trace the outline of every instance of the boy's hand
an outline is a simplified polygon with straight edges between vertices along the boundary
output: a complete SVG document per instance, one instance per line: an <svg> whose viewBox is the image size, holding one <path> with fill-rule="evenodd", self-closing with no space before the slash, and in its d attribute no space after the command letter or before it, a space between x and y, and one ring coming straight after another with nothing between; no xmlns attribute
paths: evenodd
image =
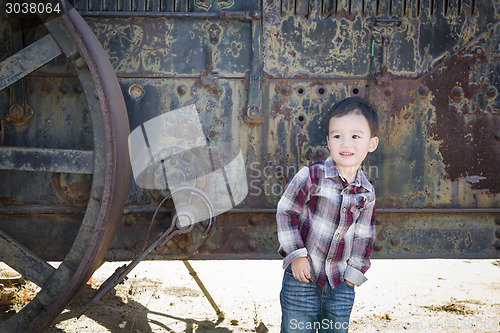
<svg viewBox="0 0 500 333"><path fill-rule="evenodd" d="M309 283L310 275L310 265L308 259L305 257L299 257L294 260L293 260L291 264L292 268L292 272L295 279L299 281Z"/></svg>

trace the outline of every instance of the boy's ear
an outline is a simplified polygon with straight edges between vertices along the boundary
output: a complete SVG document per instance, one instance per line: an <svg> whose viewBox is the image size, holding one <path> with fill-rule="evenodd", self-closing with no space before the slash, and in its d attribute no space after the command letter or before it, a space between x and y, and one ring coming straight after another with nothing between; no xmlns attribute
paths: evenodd
<svg viewBox="0 0 500 333"><path fill-rule="evenodd" d="M370 138L370 145L368 151L371 152L375 151L378 146L379 138L377 136Z"/></svg>

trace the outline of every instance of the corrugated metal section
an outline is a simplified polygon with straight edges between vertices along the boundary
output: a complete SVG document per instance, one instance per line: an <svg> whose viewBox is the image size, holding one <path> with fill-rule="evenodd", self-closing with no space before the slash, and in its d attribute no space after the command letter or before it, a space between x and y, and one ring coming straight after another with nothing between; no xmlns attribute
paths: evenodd
<svg viewBox="0 0 500 333"><path fill-rule="evenodd" d="M180 12L217 11L224 10L241 11L260 10L259 2L251 1L225 0L68 0L78 11L121 11L126 12L130 11L137 12Z"/></svg>

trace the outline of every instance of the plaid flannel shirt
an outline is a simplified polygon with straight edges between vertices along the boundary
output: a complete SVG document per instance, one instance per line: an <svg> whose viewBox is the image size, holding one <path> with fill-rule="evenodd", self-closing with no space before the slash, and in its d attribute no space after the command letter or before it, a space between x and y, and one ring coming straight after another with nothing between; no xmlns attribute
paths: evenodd
<svg viewBox="0 0 500 333"><path fill-rule="evenodd" d="M327 160L304 167L294 176L287 186L277 206L277 221L278 237L280 244L279 252L284 258L283 268L287 267L296 257L308 257L311 269L311 281L322 287L327 281L334 287L347 280L358 286L366 281L365 273L370 266L370 257L375 236L375 191L360 168L353 183L347 184L340 175L333 160L330 156Z"/></svg>

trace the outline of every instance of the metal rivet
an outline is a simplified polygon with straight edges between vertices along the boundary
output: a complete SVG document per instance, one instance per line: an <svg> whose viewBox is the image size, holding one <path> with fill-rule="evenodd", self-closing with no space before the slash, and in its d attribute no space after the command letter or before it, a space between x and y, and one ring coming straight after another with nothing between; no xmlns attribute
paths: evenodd
<svg viewBox="0 0 500 333"><path fill-rule="evenodd" d="M138 84L134 84L129 87L129 94L132 98L137 99L138 99L144 95L144 90L142 86Z"/></svg>
<svg viewBox="0 0 500 333"><path fill-rule="evenodd" d="M251 216L249 219L249 225L254 226L256 226L258 224L258 220L255 216Z"/></svg>
<svg viewBox="0 0 500 333"><path fill-rule="evenodd" d="M393 237L390 239L390 243L394 246L398 246L400 243L400 239L395 237Z"/></svg>
<svg viewBox="0 0 500 333"><path fill-rule="evenodd" d="M132 219L134 218L126 217L124 220L124 226L129 227L133 226L135 223L136 222Z"/></svg>
<svg viewBox="0 0 500 333"><path fill-rule="evenodd" d="M418 92L421 96L425 96L429 94L429 88L425 86L420 86L418 90Z"/></svg>
<svg viewBox="0 0 500 333"><path fill-rule="evenodd" d="M250 106L247 111L247 115L249 118L254 120L259 118L261 113L260 114L260 109L259 107L254 105L255 106Z"/></svg>
<svg viewBox="0 0 500 333"><path fill-rule="evenodd" d="M181 95L182 95L186 94L188 90L186 85L182 84L177 87L177 92Z"/></svg>
<svg viewBox="0 0 500 333"><path fill-rule="evenodd" d="M69 90L69 87L67 85L63 85L60 87L60 91L64 94L67 94Z"/></svg>
<svg viewBox="0 0 500 333"><path fill-rule="evenodd" d="M459 97L463 95L464 92L463 88L458 86L454 86L452 89L452 92L453 96Z"/></svg>
<svg viewBox="0 0 500 333"><path fill-rule="evenodd" d="M373 250L378 252L382 250L383 248L383 246L381 242L377 240L373 242Z"/></svg>
<svg viewBox="0 0 500 333"><path fill-rule="evenodd" d="M286 95L284 96L289 96L292 92L292 87L291 89L290 85L285 85L283 86L282 86L280 90L281 94Z"/></svg>
<svg viewBox="0 0 500 333"><path fill-rule="evenodd" d="M86 67L86 63L83 57L81 57L77 58L74 62L74 65L79 69L84 69Z"/></svg>
<svg viewBox="0 0 500 333"><path fill-rule="evenodd" d="M384 94L388 97L389 97L393 96L394 92L394 89L391 87L388 88L384 90Z"/></svg>

